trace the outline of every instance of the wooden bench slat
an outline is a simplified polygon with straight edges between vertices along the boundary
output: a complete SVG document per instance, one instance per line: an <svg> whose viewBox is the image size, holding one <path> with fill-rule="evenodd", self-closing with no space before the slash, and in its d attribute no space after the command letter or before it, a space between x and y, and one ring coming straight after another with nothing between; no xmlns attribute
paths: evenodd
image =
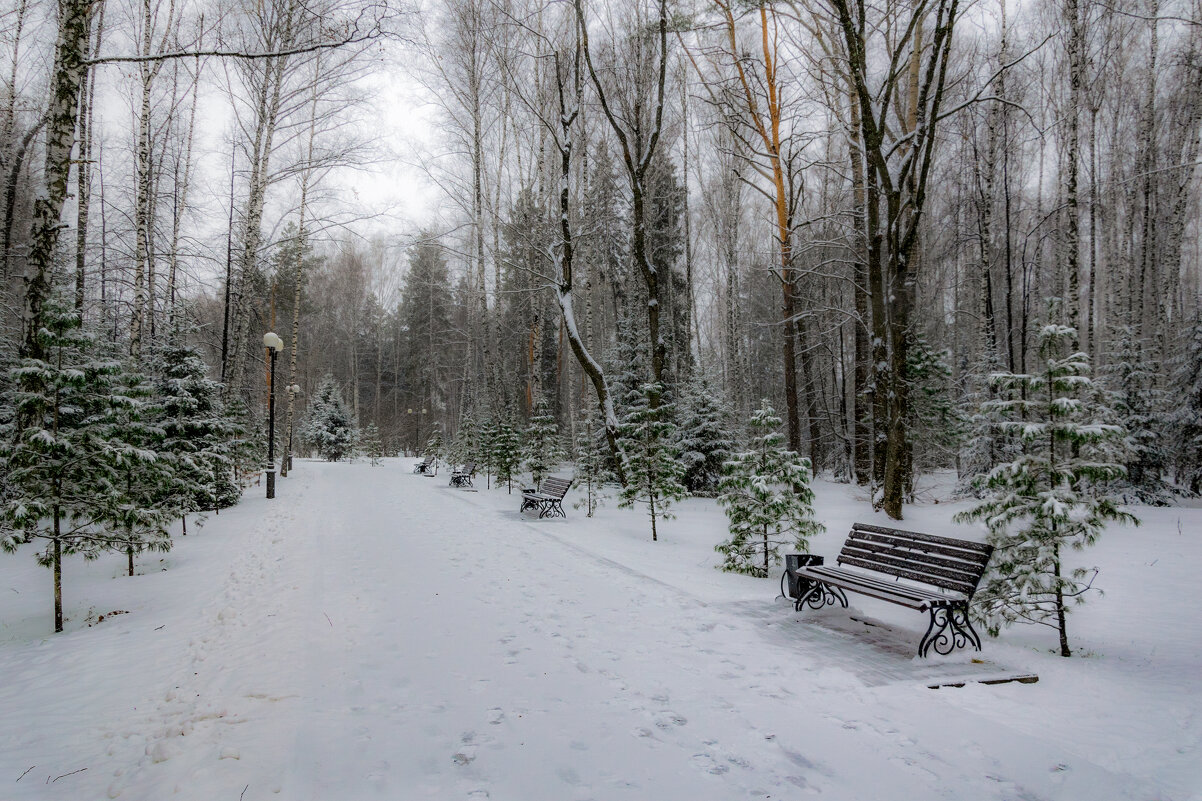
<svg viewBox="0 0 1202 801"><path fill-rule="evenodd" d="M976 549L958 548L940 544L923 542L895 536L876 533L862 533L853 531L848 537L848 541L872 542L897 548L902 548L918 553L924 553L935 554L961 560L971 564L977 564L983 567L988 561L992 548L987 552L982 552Z"/></svg>
<svg viewBox="0 0 1202 801"><path fill-rule="evenodd" d="M877 534L892 535L901 538L948 546L961 550L977 551L987 557L992 554L993 547L987 544L937 536L861 523L854 523L851 531L863 531Z"/></svg>
<svg viewBox="0 0 1202 801"><path fill-rule="evenodd" d="M894 569L889 572L896 576L960 592L970 596L975 589L975 585L951 580L936 576L929 576L915 570ZM856 559L840 560L841 564L846 564L870 570L880 570L877 566L870 562Z"/></svg>
<svg viewBox="0 0 1202 801"><path fill-rule="evenodd" d="M858 553L869 554L895 555L934 566L947 568L971 575L978 573L981 567L980 563L936 554L900 549L893 546L873 541L854 539L849 538L843 547L844 551L854 550Z"/></svg>
<svg viewBox="0 0 1202 801"><path fill-rule="evenodd" d="M874 569L892 574L894 569L906 569L954 581L960 581L971 587L975 587L979 579L980 572L976 570L967 570L963 568L949 568L932 564L926 561L907 558L906 554L888 551L884 552L863 550L847 545L836 559L840 563L848 559L855 559L874 564Z"/></svg>

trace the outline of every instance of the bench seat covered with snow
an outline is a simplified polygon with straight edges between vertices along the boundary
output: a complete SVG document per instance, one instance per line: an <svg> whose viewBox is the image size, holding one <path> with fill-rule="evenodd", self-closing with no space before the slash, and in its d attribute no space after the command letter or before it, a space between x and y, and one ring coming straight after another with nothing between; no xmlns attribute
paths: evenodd
<svg viewBox="0 0 1202 801"><path fill-rule="evenodd" d="M523 512L529 509L538 509L540 518L551 516L566 517L561 504L562 500L572 483L571 479L560 478L552 476L544 478L537 488L526 488L522 490L522 503L519 511Z"/></svg>
<svg viewBox="0 0 1202 801"><path fill-rule="evenodd" d="M924 658L933 647L937 653L946 654L971 644L978 652L982 645L969 619L968 605L984 572L993 549L991 545L864 524L855 523L833 566L824 565L822 557L808 554L788 554L782 582L788 581L788 592L798 612L805 606L815 609L838 602L845 608L849 605L844 591L854 592L928 613L931 621L919 645L919 655Z"/></svg>

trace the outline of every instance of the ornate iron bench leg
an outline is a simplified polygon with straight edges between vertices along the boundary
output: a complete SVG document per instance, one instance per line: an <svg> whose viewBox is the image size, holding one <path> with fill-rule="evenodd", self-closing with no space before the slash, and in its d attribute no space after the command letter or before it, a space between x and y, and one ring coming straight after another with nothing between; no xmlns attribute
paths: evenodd
<svg viewBox="0 0 1202 801"><path fill-rule="evenodd" d="M521 513L534 508L540 505L537 500L523 496L522 503L519 512Z"/></svg>
<svg viewBox="0 0 1202 801"><path fill-rule="evenodd" d="M821 582L807 579L801 579L804 583L802 592L795 603L795 610L800 612L804 605L816 610L828 605L834 605L837 601L844 608L848 608L848 602L846 596L841 588Z"/></svg>
<svg viewBox="0 0 1202 801"><path fill-rule="evenodd" d="M962 603L936 606L931 608L928 629L919 645L919 657L926 657L932 648L941 655L948 655L958 648L972 645L977 652L981 650L980 639L970 623L967 605Z"/></svg>

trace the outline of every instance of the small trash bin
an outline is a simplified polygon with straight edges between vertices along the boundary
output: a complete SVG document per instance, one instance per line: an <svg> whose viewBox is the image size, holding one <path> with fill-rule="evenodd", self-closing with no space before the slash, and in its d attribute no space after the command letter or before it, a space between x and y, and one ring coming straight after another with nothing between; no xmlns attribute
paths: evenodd
<svg viewBox="0 0 1202 801"><path fill-rule="evenodd" d="M812 554L794 554L785 554L785 571L787 578L789 597L797 600L801 595L801 579L795 574L800 567L824 564L824 556Z"/></svg>

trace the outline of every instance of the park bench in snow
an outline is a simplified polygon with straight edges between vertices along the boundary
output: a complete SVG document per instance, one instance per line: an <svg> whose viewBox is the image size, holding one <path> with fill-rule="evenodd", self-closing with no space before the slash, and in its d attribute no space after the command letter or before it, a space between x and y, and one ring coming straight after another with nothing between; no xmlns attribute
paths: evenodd
<svg viewBox="0 0 1202 801"><path fill-rule="evenodd" d="M808 554L788 554L782 584L788 581L788 592L798 612L805 606L815 609L837 602L847 608L846 590L929 613L931 621L919 645L919 656L925 657L932 648L943 655L970 644L979 652L981 643L969 620L968 604L984 572L993 549L990 545L864 524L855 523L833 567L824 565L822 557Z"/></svg>
<svg viewBox="0 0 1202 801"><path fill-rule="evenodd" d="M473 487L472 478L475 471L475 462L468 462L459 469L453 470L451 475L450 482L451 487Z"/></svg>
<svg viewBox="0 0 1202 801"><path fill-rule="evenodd" d="M414 466L413 471L415 474L432 475L431 470L434 464L435 456L429 456L424 457L423 461L418 463Z"/></svg>
<svg viewBox="0 0 1202 801"><path fill-rule="evenodd" d="M537 489L526 488L522 490L522 504L519 511L523 512L529 509L538 509L540 518L550 516L567 517L560 504L571 484L571 480L557 477L548 477L543 480Z"/></svg>

